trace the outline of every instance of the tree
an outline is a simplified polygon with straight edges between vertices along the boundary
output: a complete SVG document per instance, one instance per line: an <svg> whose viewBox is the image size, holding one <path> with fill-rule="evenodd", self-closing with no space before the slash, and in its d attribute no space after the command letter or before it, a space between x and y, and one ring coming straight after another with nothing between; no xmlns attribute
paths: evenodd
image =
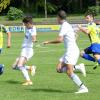
<svg viewBox="0 0 100 100"><path fill-rule="evenodd" d="M29 14L27 13L34 15L34 16L38 16L42 14L43 15L46 8L47 8L47 10L48 14L52 14L56 13L59 9L62 9L69 13L82 13L86 11L88 7L89 6L93 6L97 4L97 5L100 5L100 4L99 4L100 0L9 0L1 0L0 7L0 11L1 11L9 5L9 2L10 4L11 7L12 6L18 8L19 8L25 12L23 13ZM1 3L5 1L6 3L7 4L2 4L4 3ZM46 7L45 5L45 1L46 1ZM8 3L6 2L9 1ZM12 2L10 3L11 2L10 1Z"/></svg>
<svg viewBox="0 0 100 100"><path fill-rule="evenodd" d="M10 4L10 0L1 0L0 5L0 12L2 12L2 10L6 9L9 4Z"/></svg>
<svg viewBox="0 0 100 100"><path fill-rule="evenodd" d="M99 8L100 4L100 1L98 0L96 0L96 5L98 9L97 10L98 14L100 11L100 6Z"/></svg>

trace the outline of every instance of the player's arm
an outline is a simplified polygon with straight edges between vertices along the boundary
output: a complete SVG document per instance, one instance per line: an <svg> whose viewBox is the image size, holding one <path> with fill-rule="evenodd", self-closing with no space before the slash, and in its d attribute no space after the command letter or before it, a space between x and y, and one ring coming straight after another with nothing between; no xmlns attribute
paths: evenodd
<svg viewBox="0 0 100 100"><path fill-rule="evenodd" d="M32 35L32 40L33 42L37 42L36 35Z"/></svg>
<svg viewBox="0 0 100 100"><path fill-rule="evenodd" d="M100 21L95 21L96 25L100 25Z"/></svg>
<svg viewBox="0 0 100 100"><path fill-rule="evenodd" d="M63 36L58 36L56 40L48 41L43 42L43 44L55 44L63 42Z"/></svg>
<svg viewBox="0 0 100 100"><path fill-rule="evenodd" d="M37 42L37 36L36 27L33 27L33 30L31 32L32 40L34 43Z"/></svg>
<svg viewBox="0 0 100 100"><path fill-rule="evenodd" d="M11 32L7 29L6 28L3 24L2 27L2 28L5 34L6 32L7 36L7 48L10 48L11 46Z"/></svg>
<svg viewBox="0 0 100 100"><path fill-rule="evenodd" d="M91 31L85 28L80 25L78 25L79 30L84 33L87 34L91 33L89 32Z"/></svg>
<svg viewBox="0 0 100 100"><path fill-rule="evenodd" d="M7 34L7 48L10 48L11 46L11 32L6 32Z"/></svg>

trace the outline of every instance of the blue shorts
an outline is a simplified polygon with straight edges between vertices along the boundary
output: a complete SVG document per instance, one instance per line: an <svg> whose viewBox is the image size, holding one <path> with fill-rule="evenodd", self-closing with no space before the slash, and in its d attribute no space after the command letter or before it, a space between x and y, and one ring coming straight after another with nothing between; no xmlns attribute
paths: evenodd
<svg viewBox="0 0 100 100"><path fill-rule="evenodd" d="M92 43L94 44L90 44L92 45L90 46L84 50L86 54L100 54L100 44L96 43Z"/></svg>

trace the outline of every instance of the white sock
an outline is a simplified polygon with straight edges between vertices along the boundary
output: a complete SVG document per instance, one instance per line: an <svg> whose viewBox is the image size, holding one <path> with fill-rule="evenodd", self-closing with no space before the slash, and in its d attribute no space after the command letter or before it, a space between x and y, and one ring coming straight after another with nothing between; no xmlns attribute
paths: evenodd
<svg viewBox="0 0 100 100"><path fill-rule="evenodd" d="M87 87L83 84L79 87L81 88L85 88Z"/></svg>
<svg viewBox="0 0 100 100"><path fill-rule="evenodd" d="M75 65L74 68L76 70L80 70L80 65Z"/></svg>
<svg viewBox="0 0 100 100"><path fill-rule="evenodd" d="M25 67L21 66L19 68L23 74L25 79L28 81L30 81L30 76L29 78L28 72Z"/></svg>
<svg viewBox="0 0 100 100"><path fill-rule="evenodd" d="M71 75L71 78L76 85L80 87L83 83L81 81L78 76L74 73Z"/></svg>
<svg viewBox="0 0 100 100"><path fill-rule="evenodd" d="M25 65L25 67L28 71L30 68L30 66Z"/></svg>

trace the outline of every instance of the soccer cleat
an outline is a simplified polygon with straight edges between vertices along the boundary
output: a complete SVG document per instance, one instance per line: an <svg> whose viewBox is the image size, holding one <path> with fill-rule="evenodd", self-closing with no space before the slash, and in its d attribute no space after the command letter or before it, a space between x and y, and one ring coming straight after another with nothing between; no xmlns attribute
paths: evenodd
<svg viewBox="0 0 100 100"><path fill-rule="evenodd" d="M83 87L85 88L81 88L77 91L79 92L75 92L76 94L83 93L88 93L88 91L87 87Z"/></svg>
<svg viewBox="0 0 100 100"><path fill-rule="evenodd" d="M36 66L31 66L30 68L30 72L33 77L35 74Z"/></svg>
<svg viewBox="0 0 100 100"><path fill-rule="evenodd" d="M96 65L92 68L95 70L99 65L97 62Z"/></svg>
<svg viewBox="0 0 100 100"><path fill-rule="evenodd" d="M22 85L26 86L31 85L33 85L32 81L27 81L22 84Z"/></svg>
<svg viewBox="0 0 100 100"><path fill-rule="evenodd" d="M82 73L84 77L86 77L86 73L85 66L82 62L80 65L79 63L81 73Z"/></svg>

